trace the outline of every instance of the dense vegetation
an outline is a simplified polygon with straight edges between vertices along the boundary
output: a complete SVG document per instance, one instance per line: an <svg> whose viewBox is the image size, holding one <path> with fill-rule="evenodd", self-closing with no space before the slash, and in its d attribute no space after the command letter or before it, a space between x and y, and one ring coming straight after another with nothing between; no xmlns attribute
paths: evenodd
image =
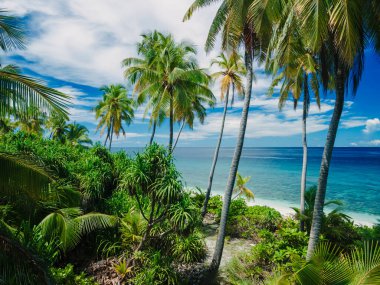
<svg viewBox="0 0 380 285"><path fill-rule="evenodd" d="M329 166L346 94L350 90L355 93L359 84L364 64L364 49L369 48L379 51L380 35L379 31L380 7L377 0L333 0L329 1L297 0L286 1L278 0L223 0L211 26L206 45L208 51L214 48L220 33L223 53L212 62L221 69L211 75L197 65L195 47L188 43L176 41L171 35L155 31L143 35L137 46L138 58L127 57L123 62L125 78L133 85L134 98L128 96L127 88L122 85L102 86L103 98L93 110L101 134L106 133L104 145L92 144L86 127L70 121L67 112L68 96L22 74L18 66L10 65L0 68L0 284L91 284L111 282L129 284L210 284L216 281L226 239L242 239L252 244L251 249L238 255L227 265L221 278L228 284L380 284L380 226L360 227L340 211L341 201L325 201ZM268 93L273 93L274 86L281 84L279 107L291 96L296 106L303 93L303 167L301 177L300 208L295 210L294 218L286 218L274 209L263 206L248 206L244 198L253 199L255 195L245 185L250 178L238 174L238 168L244 141L254 78L253 65L255 60L273 75L273 83ZM223 119L206 192L186 191L173 161L172 154L184 126L192 128L196 118L203 124L207 105L212 107L215 101L210 85L215 78L219 79L224 108ZM335 93L336 100L323 154L318 185L306 190L307 147L306 122L311 95L320 103L319 91ZM227 185L223 198L211 195L213 178L223 134L230 92L232 104L236 92L244 99L240 127ZM131 157L124 152L110 153L113 136L125 135L125 128L133 122L135 108L144 103L153 133L148 147ZM0 10L0 49L5 52L24 47L24 33L20 20ZM207 254L205 242L209 222L218 225L216 245L210 264L205 262ZM167 148L154 143L155 131L165 120L169 121L169 140ZM196 0L184 16L186 21L198 9L215 1ZM174 143L174 122L182 124ZM323 211L326 205L337 207L328 213Z"/></svg>

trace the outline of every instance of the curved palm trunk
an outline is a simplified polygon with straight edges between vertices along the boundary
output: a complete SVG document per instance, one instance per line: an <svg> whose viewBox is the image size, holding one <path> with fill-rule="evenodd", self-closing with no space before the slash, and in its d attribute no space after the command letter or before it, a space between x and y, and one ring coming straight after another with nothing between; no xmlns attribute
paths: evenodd
<svg viewBox="0 0 380 285"><path fill-rule="evenodd" d="M305 231L305 229L303 217L305 210L305 196L306 186L307 164L308 158L307 135L307 119L309 100L309 92L308 88L307 75L305 75L304 92L303 110L302 121L302 136L303 152L303 156L302 173L301 178L300 201L300 215L301 213L300 222L300 229L301 231Z"/></svg>
<svg viewBox="0 0 380 285"><path fill-rule="evenodd" d="M107 144L107 142L110 136L110 127L108 127L107 130L107 134L104 144L105 147Z"/></svg>
<svg viewBox="0 0 380 285"><path fill-rule="evenodd" d="M318 243L322 224L323 210L330 164L336 136L344 104L344 78L342 69L338 68L336 75L336 97L334 109L327 136L326 142L323 153L317 190L314 208L312 224L311 228L307 254L307 259L309 261Z"/></svg>
<svg viewBox="0 0 380 285"><path fill-rule="evenodd" d="M155 119L154 121L152 130L152 134L150 140L149 145L152 145L154 138L156 130L157 121Z"/></svg>
<svg viewBox="0 0 380 285"><path fill-rule="evenodd" d="M113 124L112 122L111 128L109 142L109 150L111 150L111 148L113 137Z"/></svg>
<svg viewBox="0 0 380 285"><path fill-rule="evenodd" d="M207 208L211 193L212 186L214 175L215 170L218 158L220 148L222 140L224 129L226 115L228 106L229 94L229 88L227 88L223 115L221 128L217 145L215 150L214 157L212 165L209 176L209 181L203 206L201 212L202 217L204 217L207 211Z"/></svg>
<svg viewBox="0 0 380 285"><path fill-rule="evenodd" d="M176 147L177 144L180 136L184 127L185 123L185 120L183 120L178 134L176 140L172 149L172 153Z"/></svg>
<svg viewBox="0 0 380 285"><path fill-rule="evenodd" d="M211 272L215 272L218 270L222 256L224 245L226 226L228 215L230 205L237 172L242 151L244 142L245 134L252 91L252 85L253 73L252 64L253 58L250 48L246 48L245 57L246 66L247 72L247 93L244 99L244 103L237 142L234 154L231 165L230 172L224 195L223 207L222 210L220 223L219 230L213 257L210 267Z"/></svg>
<svg viewBox="0 0 380 285"><path fill-rule="evenodd" d="M173 152L172 151L173 139L173 134L174 116L173 103L173 99L171 95L170 102L170 129L169 140L169 144L168 149L169 147L169 153Z"/></svg>

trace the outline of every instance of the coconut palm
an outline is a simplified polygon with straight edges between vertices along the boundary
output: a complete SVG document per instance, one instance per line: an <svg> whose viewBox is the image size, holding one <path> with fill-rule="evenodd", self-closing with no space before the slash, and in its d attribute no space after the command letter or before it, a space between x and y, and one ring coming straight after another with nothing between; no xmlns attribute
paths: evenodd
<svg viewBox="0 0 380 285"><path fill-rule="evenodd" d="M297 104L303 92L302 132L303 160L302 166L300 200L300 211L303 215L305 206L305 198L307 167L307 133L306 129L310 103L310 89L313 90L318 107L320 107L319 88L319 81L316 61L306 48L298 31L299 23L293 7L290 7L285 16L282 24L277 26L271 40L268 50L266 67L274 76L272 84L268 92L271 96L275 86L282 81L279 100L279 108L281 111L291 94L294 102L294 109L297 109ZM304 232L304 221L300 220L300 230Z"/></svg>
<svg viewBox="0 0 380 285"><path fill-rule="evenodd" d="M247 188L246 184L250 181L251 177L249 176L244 177L238 172L237 174L236 185L234 189L234 192L237 193L235 197L233 199L244 196L245 197L249 200L254 199L254 195L252 191L248 188Z"/></svg>
<svg viewBox="0 0 380 285"><path fill-rule="evenodd" d="M37 135L42 136L44 132L44 130L43 126L45 125L47 118L46 113L42 112L37 108L33 106L28 108L20 113L15 114L15 121L14 125L22 131L28 133Z"/></svg>
<svg viewBox="0 0 380 285"><path fill-rule="evenodd" d="M0 117L18 114L28 115L28 108L33 106L44 112L48 112L55 111L67 117L66 109L69 97L58 91L44 86L42 82L20 74L20 69L13 65L9 65L0 68ZM25 47L25 39L22 22L19 18L8 15L7 11L0 9L0 49L5 52Z"/></svg>
<svg viewBox="0 0 380 285"><path fill-rule="evenodd" d="M224 128L229 98L229 92L232 86L232 95L231 106L233 105L234 95L235 88L239 94L243 94L244 90L243 91L242 77L245 73L245 68L240 55L233 51L228 57L223 53L218 56L217 59L212 60L212 65L217 65L221 70L211 75L214 79L220 79L221 85L220 87L221 91L221 101L225 100L221 128L217 144L215 151L213 160L210 172L206 194L201 213L203 217L206 214L208 202L210 198L214 174L218 158L223 135Z"/></svg>
<svg viewBox="0 0 380 285"><path fill-rule="evenodd" d="M249 0L223 0L217 12L211 25L206 43L206 50L211 50L214 46L217 35L222 34L222 49L230 48L235 49L243 45L245 64L247 75L246 93L244 100L242 114L235 151L233 156L228 180L225 191L219 230L217 241L211 265L211 271L215 272L218 270L223 251L227 219L233 190L244 141L250 103L252 93L253 71L253 61L256 56L262 56L261 52L268 44L272 30L272 21L281 15L282 9L282 1L276 0L269 1ZM184 20L189 19L195 10L209 5L216 1L206 0L196 0L187 11Z"/></svg>
<svg viewBox="0 0 380 285"><path fill-rule="evenodd" d="M67 129L64 135L64 141L69 144L74 146L81 145L92 144L91 140L88 136L88 129L84 126L74 122L75 123L68 124L66 127Z"/></svg>
<svg viewBox="0 0 380 285"><path fill-rule="evenodd" d="M122 64L126 69L124 72L124 76L134 84L133 94L137 95L137 104L140 105L147 102L144 114L144 118L150 111L150 119L149 126L152 127L152 132L149 144L150 146L153 142L157 126L161 125L165 118L165 113L163 109L156 110L155 98L145 92L140 92L145 85L149 83L149 75L155 63L155 60L158 55L160 43L164 38L163 34L157 31L153 31L153 32L142 35L142 41L137 44L137 52L140 57L139 58L131 57L123 60Z"/></svg>
<svg viewBox="0 0 380 285"><path fill-rule="evenodd" d="M352 1L339 0L322 2L314 0L297 0L295 3L297 12L300 19L300 33L306 45L313 55L315 54L321 70L321 80L324 90L327 90L329 83L329 78L332 77L334 81L335 97L335 105L328 131L326 142L323 153L318 184L318 188L313 215L313 219L308 248L307 258L310 259L314 250L318 244L322 221L324 203L330 163L340 120L344 105L345 95L351 86L354 94L358 87L364 65L364 52L366 45L369 41L365 23L372 12L365 10L367 1L352 0Z"/></svg>
<svg viewBox="0 0 380 285"><path fill-rule="evenodd" d="M154 31L153 34L158 34L158 39L153 46L149 47L155 50L150 52L148 59L141 60L130 58L125 59L123 63L126 67L130 66L125 72L125 76L129 78L135 85L135 90L140 98L149 98L148 104L148 108L152 109L152 115L153 121L157 119L160 113L163 109L169 119L169 127L170 127L168 147L171 153L173 144L174 128L174 123L181 113L188 109L193 103L193 96L196 95L211 98L213 95L208 86L210 79L204 70L200 69L195 59L196 51L193 46L185 42L177 43L171 35L164 35Z"/></svg>
<svg viewBox="0 0 380 285"><path fill-rule="evenodd" d="M48 118L45 125L50 131L49 139L57 140L63 142L64 142L65 136L66 131L67 133L67 128L66 119L61 115L59 113L53 112Z"/></svg>
<svg viewBox="0 0 380 285"><path fill-rule="evenodd" d="M134 101L127 96L127 92L124 86L120 84L115 85L105 86L100 89L103 91L103 100L99 102L95 109L96 119L100 119L96 130L101 129L100 135L102 135L106 129L107 131L107 135L104 144L105 146L109 140L109 149L111 149L112 142L114 133L118 138L121 132L125 137L125 132L123 124L130 125L133 120L134 116Z"/></svg>

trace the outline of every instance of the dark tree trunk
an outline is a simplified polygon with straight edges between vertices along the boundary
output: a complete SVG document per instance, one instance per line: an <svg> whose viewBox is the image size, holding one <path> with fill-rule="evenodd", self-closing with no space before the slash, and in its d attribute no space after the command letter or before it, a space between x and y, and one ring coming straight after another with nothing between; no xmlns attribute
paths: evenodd
<svg viewBox="0 0 380 285"><path fill-rule="evenodd" d="M313 217L307 253L307 260L310 260L318 243L322 224L323 212L328 177L331 158L342 112L344 105L344 87L345 89L344 74L342 68L338 67L335 78L336 90L336 97L334 109L327 136L326 142L323 153L317 190L313 214Z"/></svg>
<svg viewBox="0 0 380 285"><path fill-rule="evenodd" d="M207 211L207 206L210 198L212 186L214 175L215 170L218 159L219 152L222 140L224 129L226 115L228 106L229 96L229 89L228 87L226 94L223 116L222 121L221 128L217 145L215 151L213 160L209 176L209 180L205 198L201 213L202 217L204 217Z"/></svg>
<svg viewBox="0 0 380 285"><path fill-rule="evenodd" d="M170 103L170 123L169 121L170 126L169 143L169 147L168 145L169 151L170 154L172 150L173 141L173 137L174 119L174 113L173 98L171 94Z"/></svg>
<svg viewBox="0 0 380 285"><path fill-rule="evenodd" d="M244 102L239 130L236 147L232 161L228 180L225 191L220 223L215 249L212 261L210 267L211 272L216 272L219 268L223 252L225 236L226 227L229 209L235 182L237 172L243 147L250 103L252 91L253 69L252 65L253 61L253 56L251 52L251 49L246 47L245 55L245 59L247 72L247 93L244 99Z"/></svg>
<svg viewBox="0 0 380 285"><path fill-rule="evenodd" d="M300 230L305 232L304 220L303 218L305 210L305 195L306 187L307 165L308 158L307 135L307 121L309 102L310 98L309 97L308 81L307 75L305 75L304 90L303 112L302 119L302 138L303 152L303 156L302 173L301 178L300 201Z"/></svg>
<svg viewBox="0 0 380 285"><path fill-rule="evenodd" d="M153 125L152 130L152 134L150 140L149 145L152 145L154 138L156 130L157 121L155 119Z"/></svg>
<svg viewBox="0 0 380 285"><path fill-rule="evenodd" d="M178 134L176 140L172 149L172 153L176 147L177 144L179 140L179 138L181 134L185 124L185 120L183 120Z"/></svg>

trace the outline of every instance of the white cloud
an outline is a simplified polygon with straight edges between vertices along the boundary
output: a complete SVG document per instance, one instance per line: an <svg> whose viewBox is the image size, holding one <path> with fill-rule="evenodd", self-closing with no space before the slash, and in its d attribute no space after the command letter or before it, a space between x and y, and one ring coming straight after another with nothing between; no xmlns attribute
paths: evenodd
<svg viewBox="0 0 380 285"><path fill-rule="evenodd" d="M351 146L363 146L376 147L380 146L380 139L376 139L368 141L364 141L354 142L350 143Z"/></svg>
<svg viewBox="0 0 380 285"><path fill-rule="evenodd" d="M380 131L380 122L379 118L376 118L372 119L368 119L365 124L365 129L362 131L367 134L373 133L379 131Z"/></svg>
<svg viewBox="0 0 380 285"><path fill-rule="evenodd" d="M197 46L199 53L198 57L202 66L207 67L210 62L203 49L209 26L216 7L215 5L195 14L192 20L183 23L182 19L188 7L192 4L193 0L185 0L181 1L173 0L130 0L126 1L122 0L80 0L51 1L41 0L5 0L2 5L21 16L32 15L29 27L32 34L28 48L21 53L31 62L29 67L38 72L69 81L94 86L123 81L120 63L124 57L135 56L135 43L140 40L140 35L145 32L156 29L172 33L177 40L189 40Z"/></svg>

